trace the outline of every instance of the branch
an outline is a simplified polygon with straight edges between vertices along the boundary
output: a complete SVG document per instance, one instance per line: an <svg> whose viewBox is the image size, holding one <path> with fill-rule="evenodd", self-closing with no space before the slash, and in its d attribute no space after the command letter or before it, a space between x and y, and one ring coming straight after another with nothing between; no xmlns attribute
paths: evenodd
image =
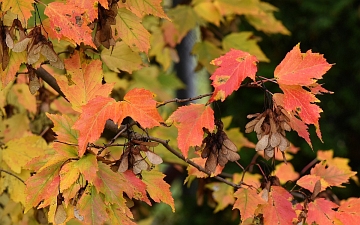
<svg viewBox="0 0 360 225"><path fill-rule="evenodd" d="M18 176L17 175L10 172L2 169L0 167L0 173L3 172L8 174L16 178L20 181L25 185L25 182Z"/></svg>
<svg viewBox="0 0 360 225"><path fill-rule="evenodd" d="M157 109L158 108L167 104L170 103L174 102L179 103L185 102L192 101L206 97L210 96L214 93L207 93L209 94L198 95L200 96L189 98L183 99L179 99L177 98L166 101L157 105Z"/></svg>

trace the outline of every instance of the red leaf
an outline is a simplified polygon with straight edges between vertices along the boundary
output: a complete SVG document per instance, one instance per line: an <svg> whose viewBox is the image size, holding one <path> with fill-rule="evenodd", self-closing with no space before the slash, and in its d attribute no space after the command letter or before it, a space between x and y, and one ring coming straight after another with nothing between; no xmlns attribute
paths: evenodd
<svg viewBox="0 0 360 225"><path fill-rule="evenodd" d="M272 186L270 191L269 194L268 200L268 204L265 205L263 209L264 221L264 225L272 225L276 224L283 225L291 225L294 223L291 221L297 217L295 212L290 201L292 198L291 194L286 190L283 188L279 186Z"/></svg>
<svg viewBox="0 0 360 225"><path fill-rule="evenodd" d="M339 207L335 216L338 219L345 225L349 225L358 224L358 223L360 220L360 199L358 198L351 198L341 203L340 207Z"/></svg>
<svg viewBox="0 0 360 225"><path fill-rule="evenodd" d="M89 21L84 15L86 10L79 8L77 4L70 3L54 2L50 2L45 9L44 14L48 16L50 20L51 27L55 36L59 40L63 37L69 38L77 44L83 43L90 46L95 48L91 35L92 31L87 25Z"/></svg>
<svg viewBox="0 0 360 225"><path fill-rule="evenodd" d="M123 173L120 173L120 174L126 182L128 184L124 186L124 190L125 192L129 197L130 198L134 198L145 202L150 205L151 205L151 203L147 196L146 191L146 184L135 175L132 171L133 170L128 170Z"/></svg>
<svg viewBox="0 0 360 225"><path fill-rule="evenodd" d="M102 68L102 62L99 60L92 60L89 64L83 63L79 53L76 51L74 55L70 56L72 57L64 60L65 67L67 71L67 77L60 75L56 76L56 79L62 91L70 102L74 110L81 112L81 106L86 105L89 101L98 96L108 97L112 90L114 84L102 84L103 75Z"/></svg>
<svg viewBox="0 0 360 225"><path fill-rule="evenodd" d="M213 94L209 101L212 102L219 99L222 101L234 91L238 90L240 86L242 81L247 77L252 78L250 79L255 80L255 75L257 71L257 63L258 61L255 56L253 56L246 52L239 50L231 49L228 53L210 62L214 65L219 66L210 78L212 80L213 80L212 84L215 90Z"/></svg>
<svg viewBox="0 0 360 225"><path fill-rule="evenodd" d="M167 120L168 123L174 122L178 130L178 136L177 140L178 142L178 146L184 156L187 157L188 155L188 151L190 146L200 146L202 143L204 133L202 127L206 128L210 131L214 131L214 113L212 109L208 106L200 104L190 104L192 105L179 107Z"/></svg>
<svg viewBox="0 0 360 225"><path fill-rule="evenodd" d="M256 190L255 190L248 188L249 189L244 188L240 188L234 193L234 197L236 198L233 208L234 209L236 208L240 210L241 218L242 222L249 218L253 217L257 208L259 204L265 204L265 201L257 194Z"/></svg>
<svg viewBox="0 0 360 225"><path fill-rule="evenodd" d="M307 218L306 220L307 224L312 224L313 222L317 224L326 225L331 225L335 224L333 223L335 216L336 212L331 209L339 207L336 204L330 201L326 200L322 198L317 198L314 202L310 202L308 205L308 209Z"/></svg>
<svg viewBox="0 0 360 225"><path fill-rule="evenodd" d="M282 61L276 68L273 75L277 78L279 84L286 85L299 85L306 86L310 85L314 83L319 79L330 69L332 65L326 62L326 60L322 54L316 53L312 53L311 49L305 53L301 53L299 44L297 44L285 57Z"/></svg>
<svg viewBox="0 0 360 225"><path fill-rule="evenodd" d="M163 179L165 176L164 174L158 171L142 171L142 178L144 182L147 186L147 191L152 199L156 202L162 202L167 204L171 207L173 212L175 212L174 200L171 194L170 189L170 185L166 183Z"/></svg>

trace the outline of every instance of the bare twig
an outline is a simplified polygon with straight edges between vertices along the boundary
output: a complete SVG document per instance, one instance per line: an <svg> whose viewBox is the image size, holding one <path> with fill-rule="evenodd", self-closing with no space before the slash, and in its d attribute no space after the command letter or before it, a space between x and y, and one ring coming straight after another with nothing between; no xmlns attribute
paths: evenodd
<svg viewBox="0 0 360 225"><path fill-rule="evenodd" d="M17 175L10 172L6 170L4 170L0 168L0 173L3 172L8 174L16 178L24 184L26 183L18 176Z"/></svg>
<svg viewBox="0 0 360 225"><path fill-rule="evenodd" d="M179 103L185 102L192 101L206 97L210 96L214 93L207 93L209 94L205 94L190 98L183 99L179 99L177 98L166 101L157 105L157 109L158 108L167 104L170 103L174 102Z"/></svg>

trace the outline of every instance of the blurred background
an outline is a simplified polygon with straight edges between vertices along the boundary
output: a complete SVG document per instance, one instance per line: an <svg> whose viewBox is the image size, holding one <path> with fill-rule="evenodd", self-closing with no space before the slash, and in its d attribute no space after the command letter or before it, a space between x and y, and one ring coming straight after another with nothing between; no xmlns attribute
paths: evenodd
<svg viewBox="0 0 360 225"><path fill-rule="evenodd" d="M319 81L326 89L335 92L331 95L327 94L317 97L322 101L318 104L325 112L321 114L320 123L324 144L316 137L314 127L310 128L311 138L313 145L313 151L304 140L298 137L296 133L291 133L286 137L296 146L301 148L295 158L291 161L297 171L301 171L306 165L316 158L316 150L324 150L333 149L335 156L350 158L350 165L354 171L360 172L360 53L360 2L355 0L288 0L284 1L278 0L268 1L279 9L275 15L291 33L291 35L268 35L257 31L244 20L241 21L240 30L251 30L256 36L261 38L259 45L271 62L259 64L258 75L268 77L273 77L273 71L289 51L299 42L302 53L310 49L314 52L323 54L329 63L335 64L325 75L323 80ZM162 205L157 205L153 210L154 216L140 222L141 225L151 224L239 224L238 212L232 211L230 207L213 215L214 210L206 199L201 206L197 206L196 191L199 184L196 180L189 188L183 186L184 176L179 176L174 179L169 178L173 184L173 192L176 204L176 213L172 214L169 207ZM264 111L264 99L261 94L261 90L241 89L233 94L223 103L219 103L213 109L223 117L233 116L231 127L240 127L240 131L244 132L244 126L248 121L245 115ZM353 196L360 197L359 187L352 181L345 188L332 188L332 192L341 199ZM253 150L246 154L240 153L242 162L246 165L254 155ZM270 162L263 161L263 167L269 167L268 173L271 173ZM246 135L251 141L256 142L256 136Z"/></svg>

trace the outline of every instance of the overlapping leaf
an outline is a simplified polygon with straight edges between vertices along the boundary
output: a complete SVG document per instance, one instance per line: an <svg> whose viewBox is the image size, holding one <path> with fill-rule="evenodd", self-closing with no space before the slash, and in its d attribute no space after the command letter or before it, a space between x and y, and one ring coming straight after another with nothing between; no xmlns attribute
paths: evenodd
<svg viewBox="0 0 360 225"><path fill-rule="evenodd" d="M206 187L213 191L212 196L216 202L217 204L216 208L214 209L214 213L215 213L219 211L224 210L227 206L232 205L234 204L235 200L234 192L234 188L233 187L228 185L228 184L217 182L212 182L214 183L207 184Z"/></svg>
<svg viewBox="0 0 360 225"><path fill-rule="evenodd" d="M42 200L49 199L54 196L57 196L59 192L59 187L60 181L59 170L63 162L59 162L48 167L44 169L28 179L26 182L26 196L27 196L25 208L25 212L38 205ZM42 204L43 207L45 207L49 204Z"/></svg>
<svg viewBox="0 0 360 225"><path fill-rule="evenodd" d="M302 177L297 181L297 184L313 192L316 181L319 180L321 181L321 190L325 190L327 187L332 186L337 186L341 187L341 184L348 182L349 178L355 175L356 173L357 172L349 171L345 171L340 169L335 166L331 165L327 166L326 163L322 162L324 163L319 163L315 165L315 167L311 169L310 174Z"/></svg>
<svg viewBox="0 0 360 225"><path fill-rule="evenodd" d="M82 42L85 44L95 48L95 46L92 40L91 31L87 24L90 22L84 15L86 10L81 8L76 4L72 3L52 2L47 5L45 9L44 14L48 16L50 20L52 31L56 38L60 39L60 38L64 37L68 38L78 44Z"/></svg>
<svg viewBox="0 0 360 225"><path fill-rule="evenodd" d="M310 125L311 124L315 125L317 136L322 140L319 124L320 113L322 112L321 108L313 103L319 102L319 101L311 90L319 84L315 83L331 68L331 64L327 63L325 58L320 54L311 52L311 49L305 53L301 53L299 43L288 53L280 64L275 68L274 75L278 82L280 87L284 93L283 95L275 93L274 98L277 104L282 105L287 111L292 113L300 118L301 122L297 120L295 116L291 118L290 124L294 130L298 132L299 136L303 137L309 144L311 147L311 144L306 124Z"/></svg>
<svg viewBox="0 0 360 225"><path fill-rule="evenodd" d="M165 176L164 174L158 171L142 171L142 178L144 182L147 186L147 191L152 199L156 202L162 202L167 204L171 207L173 212L175 212L175 209L174 200L171 194L170 189L170 185L166 183L163 179Z"/></svg>
<svg viewBox="0 0 360 225"><path fill-rule="evenodd" d="M125 94L124 101L116 102L113 98L109 98L98 96L93 99L84 106L82 108L83 111L78 121L74 124L73 128L79 130L80 135L79 138L79 155L81 156L84 154L87 144L98 139L103 131L106 120L110 119L119 124L128 116L135 120L144 128L150 128L159 125L163 121L156 108L156 101L152 98L154 97L151 92L144 89L134 89Z"/></svg>
<svg viewBox="0 0 360 225"><path fill-rule="evenodd" d="M123 3L123 4L129 10L137 16L137 17L142 18L144 14L149 14L162 18L168 19L168 18L163 9L161 5L162 0L128 0ZM120 2L119 5L122 5Z"/></svg>
<svg viewBox="0 0 360 225"><path fill-rule="evenodd" d="M208 106L200 104L192 104L188 106L183 106L179 108L168 118L167 123L174 123L178 130L178 137L177 139L179 148L185 157L188 157L189 146L200 146L202 143L204 132L203 127L208 129L210 131L214 131L214 113L212 109Z"/></svg>
<svg viewBox="0 0 360 225"><path fill-rule="evenodd" d="M25 52L17 53L11 51L9 54L10 54L10 60L8 65L5 69L5 70L0 69L0 76L3 88L4 87L7 85L7 84L15 79L15 76L19 69L21 64L25 62L26 61L26 57Z"/></svg>
<svg viewBox="0 0 360 225"><path fill-rule="evenodd" d="M328 225L332 225L334 221L336 213L336 212L331 209L339 207L334 203L332 202L322 198L318 198L308 204L308 211L306 221L308 224L317 223L315 224Z"/></svg>
<svg viewBox="0 0 360 225"><path fill-rule="evenodd" d="M32 13L31 11L34 11L33 5L32 5L34 1L32 0L25 0L21 1L17 0L1 0L0 2L2 3L1 10L5 12L6 11L10 10L12 13L16 14L19 19L22 23L26 24L29 18L31 17Z"/></svg>
<svg viewBox="0 0 360 225"><path fill-rule="evenodd" d="M131 73L136 70L138 70L142 68L142 60L140 56L137 52L132 51L128 45L124 42L122 40L121 42L117 42L113 50L109 49L104 49L101 53L101 58L104 63L113 71L120 73L121 70L126 72Z"/></svg>
<svg viewBox="0 0 360 225"><path fill-rule="evenodd" d="M130 11L124 8L120 8L116 17L116 25L114 26L115 32L115 39L121 38L131 49L136 51L138 50L147 54L150 47L150 34L144 27L141 23L141 19L134 14Z"/></svg>
<svg viewBox="0 0 360 225"><path fill-rule="evenodd" d="M102 84L103 75L101 66L102 62L99 60L93 60L88 64L81 62L80 54L77 52L69 59L64 59L65 66L67 73L66 77L61 75L56 76L57 81L62 91L70 102L74 110L81 112L81 106L86 105L89 101L97 96L101 96L108 97L113 87L113 84Z"/></svg>
<svg viewBox="0 0 360 225"><path fill-rule="evenodd" d="M100 195L100 193L98 193L93 185L88 185L84 193L80 199L78 203L79 211L81 216L83 216L85 225L86 224L97 225L102 225L108 218L106 208L106 206Z"/></svg>
<svg viewBox="0 0 360 225"><path fill-rule="evenodd" d="M344 225L348 225L357 224L360 220L360 199L358 198L351 198L347 200L342 202L339 208L337 209L336 218L341 221Z"/></svg>
<svg viewBox="0 0 360 225"><path fill-rule="evenodd" d="M211 83L215 90L209 101L210 102L217 100L224 101L226 97L230 95L233 92L239 89L242 81L247 77L252 78L250 79L255 80L255 75L257 71L257 65L256 67L258 61L255 56L253 56L246 52L239 50L231 49L228 53L212 61L211 64L219 66L215 71L210 78L213 82Z"/></svg>
<svg viewBox="0 0 360 225"><path fill-rule="evenodd" d="M240 209L241 219L243 221L254 216L256 210L259 204L265 204L266 202L257 194L256 190L255 190L248 188L249 189L244 188L240 188L234 193L234 197L236 198L233 208L234 209Z"/></svg>
<svg viewBox="0 0 360 225"><path fill-rule="evenodd" d="M273 225L271 224L288 225L292 224L293 220L297 217L291 203L292 196L288 191L283 188L279 186L272 186L268 198L268 203L264 206L263 211L264 221L264 225Z"/></svg>

